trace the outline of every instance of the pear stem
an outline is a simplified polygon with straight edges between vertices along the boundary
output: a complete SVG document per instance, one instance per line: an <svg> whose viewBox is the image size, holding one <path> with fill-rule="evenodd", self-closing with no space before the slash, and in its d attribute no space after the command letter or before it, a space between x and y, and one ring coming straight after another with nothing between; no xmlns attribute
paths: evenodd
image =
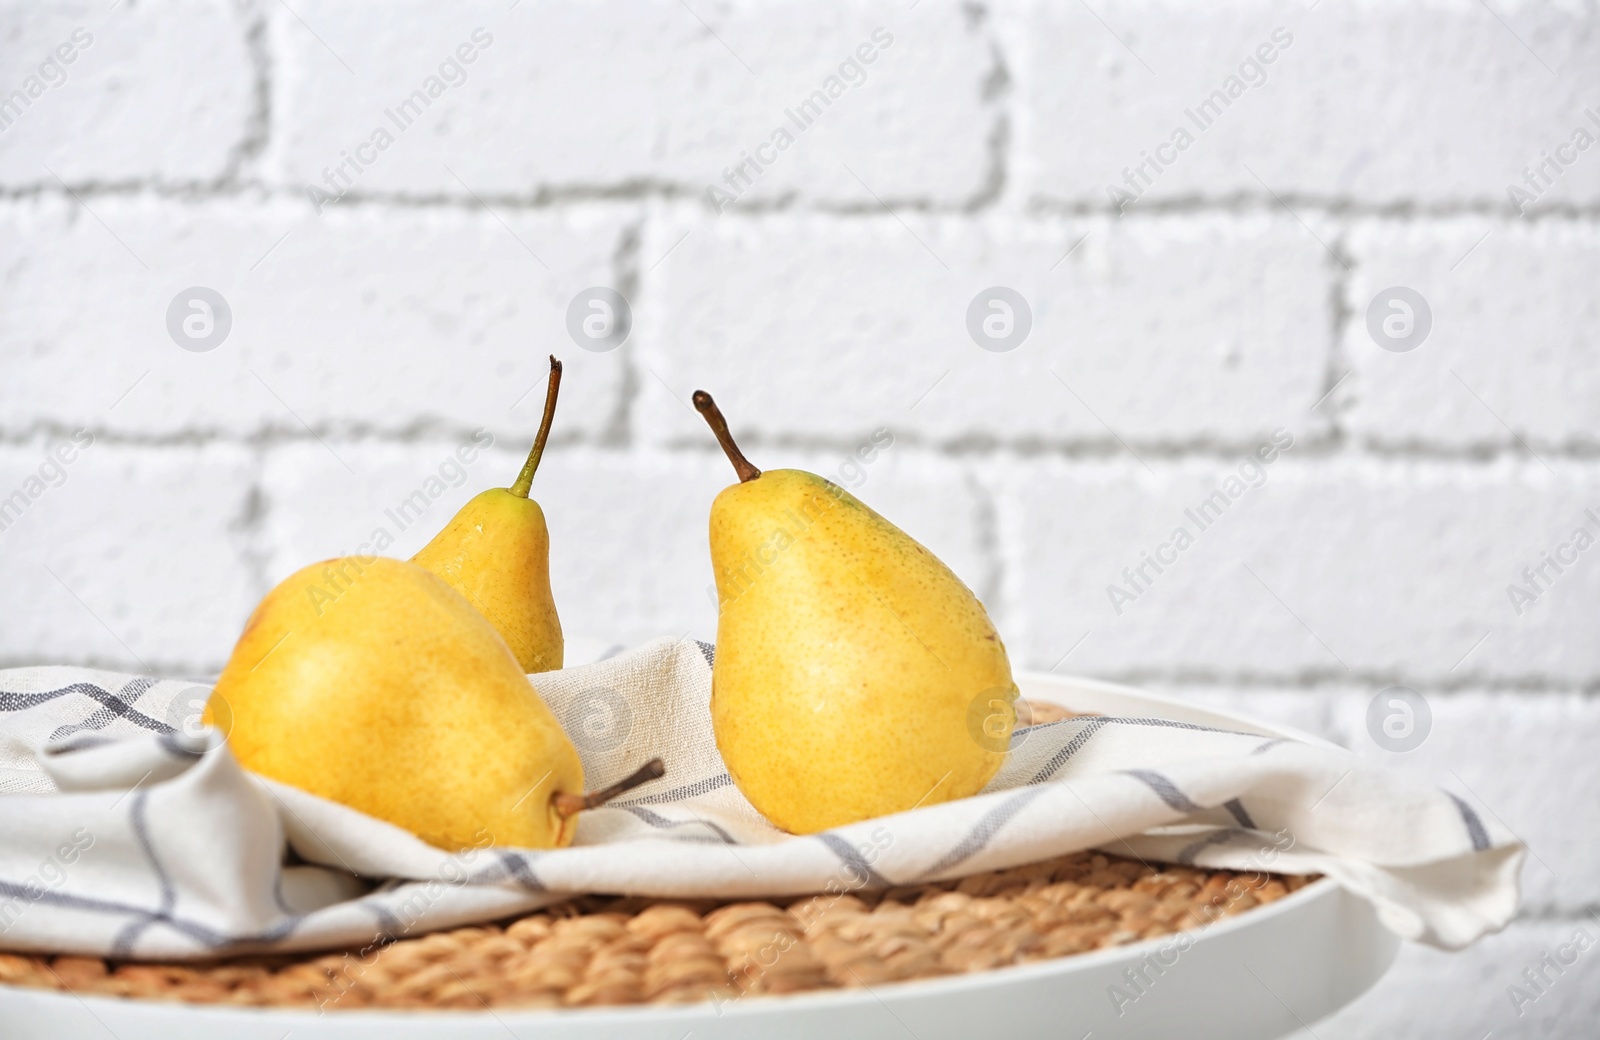
<svg viewBox="0 0 1600 1040"><path fill-rule="evenodd" d="M553 421L562 373L562 363L551 354L550 359L551 365L542 420L531 451L518 477L509 490L515 496L525 498L529 496L532 481L540 461Z"/></svg>
<svg viewBox="0 0 1600 1040"><path fill-rule="evenodd" d="M762 471L748 461L732 438L725 418L709 393L698 389L693 395L694 406L705 419L734 467L741 482L748 482L760 476Z"/></svg>
<svg viewBox="0 0 1600 1040"><path fill-rule="evenodd" d="M655 757L631 775L605 788L582 795L561 792L553 796L552 803L557 814L564 818L570 817L580 812L598 807L626 792L649 781L663 777L666 771L663 760Z"/></svg>

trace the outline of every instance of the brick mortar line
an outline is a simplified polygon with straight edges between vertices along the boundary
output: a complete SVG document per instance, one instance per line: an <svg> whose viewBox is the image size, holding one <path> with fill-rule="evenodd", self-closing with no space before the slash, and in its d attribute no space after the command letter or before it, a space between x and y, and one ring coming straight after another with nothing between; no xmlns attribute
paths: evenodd
<svg viewBox="0 0 1600 1040"><path fill-rule="evenodd" d="M974 582L979 599L988 604L1002 604L1007 599L1006 560L1000 521L998 496L969 470L964 474L962 483L968 494L978 555L982 563L982 574Z"/></svg>
<svg viewBox="0 0 1600 1040"><path fill-rule="evenodd" d="M967 8L968 31L985 36L990 56L990 67L978 84L979 102L990 114L991 124L984 142L989 166L984 185L970 198L966 216L982 220L990 213L1004 213L1014 187L1015 114L1011 103L1015 81L1001 33L996 30L989 5L972 2ZM970 469L964 469L961 482L967 493L981 575L975 576L976 591L983 602L1002 606L1008 603L1009 583L999 494ZM752 441L751 448L760 451L763 446ZM914 454L922 454L914 443L910 445Z"/></svg>
<svg viewBox="0 0 1600 1040"><path fill-rule="evenodd" d="M240 502L238 514L228 527L237 539L233 548L235 557L246 571L249 590L258 602L273 586L268 577L271 559L266 525L273 501L266 488L266 468L270 450L259 445L251 451L249 483Z"/></svg>
<svg viewBox="0 0 1600 1040"><path fill-rule="evenodd" d="M1552 202L1541 205L1524 215L1504 201L1477 198L1413 199L1381 201L1335 196L1286 192L1276 197L1245 192L1222 196L1197 195L1140 202L1126 214L1119 215L1116 208L1101 202L1041 199L1036 195L1020 207L1031 216L1081 217L1106 216L1124 220L1177 213L1229 213L1243 216L1283 212L1286 207L1299 214L1311 214L1333 218L1372 218L1404 222L1472 217L1495 218L1511 223L1533 223L1562 218L1591 221L1600 219L1600 200L1586 203Z"/></svg>
<svg viewBox="0 0 1600 1040"><path fill-rule="evenodd" d="M896 430L897 446L952 460L1026 460L1030 459L1101 460L1122 457L1135 464L1122 441L1103 436L1064 440L1038 438L1004 439L981 436L936 440ZM1362 458L1490 465L1508 457L1536 465L1538 461L1513 440L1459 444L1391 443L1332 434L1298 437L1293 452L1295 458L1331 459ZM1203 436L1180 441L1124 438L1145 460L1182 461L1193 459L1231 460L1253 452L1269 432L1264 428L1259 434L1233 441ZM740 442L748 449L790 450L832 452L853 450L855 442L847 438L741 433ZM1569 441L1554 445L1534 441L1534 449L1544 458L1586 463L1600 459L1600 441ZM653 444L659 451L716 454L716 445L676 438Z"/></svg>
<svg viewBox="0 0 1600 1040"><path fill-rule="evenodd" d="M258 165L271 143L273 86L272 75L274 57L267 14L257 0L241 0L236 5L236 13L242 20L243 38L251 72L251 104L239 138L230 148L223 172L217 182L219 187L240 184L243 172Z"/></svg>
<svg viewBox="0 0 1600 1040"><path fill-rule="evenodd" d="M1280 199L1250 195L1187 198L1146 202L1124 215L1104 202L1047 202L1035 199L1013 207L987 198L987 187L965 200L942 201L886 196L884 202L897 212L939 217L1012 216L1025 220L1068 219L1107 219L1136 222L1174 216L1285 216L1283 203L1299 214L1334 219L1374 219L1402 225L1477 216L1510 224L1561 223L1579 225L1600 221L1600 202L1546 204L1523 216L1505 203L1468 199L1382 202L1326 196L1285 194ZM721 218L703 202L701 189L655 178L637 178L609 184L541 186L528 193L480 193L482 200L498 210L518 212L555 212L586 203L686 202L712 220L754 220L777 212L839 217L886 217L880 203L809 200L794 191L762 200L742 201ZM174 183L148 180L71 182L71 190L87 201L122 198L201 203L235 200L265 202L294 200L308 206L302 186L274 185L226 172L211 180ZM476 199L451 193L365 192L350 190L333 209L401 209L478 211ZM46 199L73 202L73 195L53 182L0 186L0 203ZM986 147L995 149L994 134L1003 131L1009 156L1010 116L1000 112Z"/></svg>
<svg viewBox="0 0 1600 1040"><path fill-rule="evenodd" d="M964 212L973 214L1001 208L1009 194L1011 183L1011 150L1013 142L1013 114L1009 105L1014 79L999 34L993 30L990 11L985 4L970 4L967 12L968 30L975 34L982 34L988 45L991 66L978 83L979 102L991 112L991 123L984 140L987 168L983 182L966 201Z"/></svg>
<svg viewBox="0 0 1600 1040"><path fill-rule="evenodd" d="M397 446L450 444L472 436L470 428L424 421L402 430L375 428L358 423L315 426L313 434L298 425L275 424L243 434L212 429L151 433L87 426L98 443L117 447L196 450L214 447L262 449L319 444ZM1419 462L1459 468L1490 468L1509 458L1529 468L1541 468L1539 461L1513 442L1476 442L1457 445L1395 444L1329 435L1298 439L1293 458L1330 462L1369 460L1382 463ZM1131 468L1135 463L1122 443L1105 437L1066 441L974 438L951 441L930 440L913 433L897 433L897 449L923 457L965 462L1047 460L1097 462L1124 459ZM716 456L716 444L679 438L656 442L620 436L613 424L597 435L572 432L551 435L552 449L594 449L621 456L643 452L688 456ZM1260 437L1234 441L1203 437L1184 441L1128 441L1147 460L1170 463L1210 460L1225 463L1256 450ZM821 454L852 452L858 445L852 437L763 436L745 433L740 440L750 450L796 451ZM69 436L83 425L48 421L24 429L0 430L0 447L34 448ZM1587 465L1600 461L1600 443L1535 444L1544 459ZM524 422L530 432L534 421Z"/></svg>
<svg viewBox="0 0 1600 1040"><path fill-rule="evenodd" d="M137 663L124 659L90 655L69 660L55 655L42 655L34 658L0 656L0 670L40 667L64 667L83 668L132 675L143 675L163 679L201 683L213 683L220 672L221 664L214 669L197 665L192 662L156 659L146 655L144 659L151 667L149 671L141 671ZM243 627L246 618L240 616L239 625Z"/></svg>
<svg viewBox="0 0 1600 1040"><path fill-rule="evenodd" d="M1335 693L1341 690L1379 690L1393 686L1404 686L1426 695L1448 698L1480 693L1553 697L1574 695L1587 700L1600 700L1600 675L1578 678L1561 678L1538 673L1500 675L1471 672L1445 678L1387 670L1356 670L1348 672L1330 668L1305 669L1283 673L1179 668L1132 669L1074 673L1070 669L1057 673L1017 666L1017 671L1080 676L1140 688L1182 687L1186 689L1249 692Z"/></svg>
<svg viewBox="0 0 1600 1040"><path fill-rule="evenodd" d="M630 340L619 350L619 362L623 370L612 416L599 440L601 445L626 449L634 446L635 415L643 388L636 340ZM649 221L648 215L641 215L621 228L611 259L612 285L628 303L631 313L636 316L643 301L644 273L641 273L642 251Z"/></svg>
<svg viewBox="0 0 1600 1040"><path fill-rule="evenodd" d="M1329 425L1329 440L1336 445L1344 445L1347 436L1339 399L1334 395L1338 386L1354 369L1340 370L1346 363L1344 342L1354 311L1349 295L1356 262L1348 250L1349 224L1344 221L1339 228L1324 263L1329 272L1328 320L1329 336L1325 358L1323 393L1317 405L1327 404L1324 414Z"/></svg>
<svg viewBox="0 0 1600 1040"><path fill-rule="evenodd" d="M1579 681L1552 681L1542 678L1482 678L1438 683L1411 676L1368 674L1368 678L1325 672L1322 678L1243 672L1233 675L1212 672L1192 673L1181 670L1077 673L1070 670L1054 673L1013 663L1016 672L1088 678L1155 691L1179 686L1196 692L1283 693L1310 698L1346 689L1352 692L1403 685L1427 696L1448 700L1478 694L1514 696L1522 700L1576 696L1585 701L1600 701L1600 677ZM44 655L52 659L0 655L0 669L65 664L71 666L126 672L137 664L124 659L93 655L68 660L56 655ZM155 675L182 679L214 674L212 666L196 662L145 656Z"/></svg>
<svg viewBox="0 0 1600 1040"><path fill-rule="evenodd" d="M1600 920L1600 904L1593 903L1573 905L1545 902L1533 906L1523 905L1511 924L1562 924L1595 923Z"/></svg>

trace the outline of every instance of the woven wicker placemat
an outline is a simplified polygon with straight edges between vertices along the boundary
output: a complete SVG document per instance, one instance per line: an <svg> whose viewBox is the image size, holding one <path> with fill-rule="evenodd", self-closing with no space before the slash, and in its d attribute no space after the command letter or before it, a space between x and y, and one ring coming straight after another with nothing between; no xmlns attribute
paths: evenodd
<svg viewBox="0 0 1600 1040"><path fill-rule="evenodd" d="M508 922L454 929L348 951L242 958L208 964L110 962L95 957L0 954L0 982L94 995L232 1005L334 1009L568 1007L737 1000L744 996L857 987L992 969L1105 948L1196 928L1281 898L1312 879L1145 863L1097 852L1080 852L1029 865L934 884L766 901L724 902L588 896ZM1036 704L1031 721L1042 724L1068 713Z"/></svg>

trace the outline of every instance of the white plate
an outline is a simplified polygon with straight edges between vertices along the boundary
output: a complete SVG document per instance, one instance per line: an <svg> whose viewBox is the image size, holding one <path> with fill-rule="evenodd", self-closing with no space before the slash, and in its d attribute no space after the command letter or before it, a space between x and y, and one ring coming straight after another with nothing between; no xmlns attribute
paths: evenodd
<svg viewBox="0 0 1600 1040"><path fill-rule="evenodd" d="M730 1004L561 1011L317 1012L222 1008L97 998L82 999L57 992L0 987L0 1040L112 1035L123 1040L295 1040L503 1040L507 1036L559 1040L614 1038L721 1040L734 1037L941 1040L1045 1040L1180 1037L1190 1040L1272 1040L1327 1016L1371 987L1389 969L1400 941L1380 925L1371 907L1325 878L1273 904L1211 925L1178 953L1171 937L980 974L784 997L748 997ZM1112 684L1026 674L1019 679L1024 696L1081 711L1147 715L1325 744L1308 734Z"/></svg>

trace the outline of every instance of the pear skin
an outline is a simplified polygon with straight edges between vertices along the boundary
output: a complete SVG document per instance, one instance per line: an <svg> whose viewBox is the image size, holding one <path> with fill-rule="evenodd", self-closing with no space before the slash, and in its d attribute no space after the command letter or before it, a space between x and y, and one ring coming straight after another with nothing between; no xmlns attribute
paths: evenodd
<svg viewBox="0 0 1600 1040"><path fill-rule="evenodd" d="M773 823L791 833L803 834L976 794L998 770L1014 724L1016 689L1004 645L977 597L930 551L836 484L805 471L758 471L738 454L719 416L712 422L743 479L715 498L708 527L720 609L711 712L718 747L739 790Z"/></svg>
<svg viewBox="0 0 1600 1040"><path fill-rule="evenodd" d="M550 583L549 570L549 534L543 510L528 494L549 433L558 395L562 366L552 355L545 411L532 451L512 488L486 490L469 501L412 560L438 575L489 619L513 652L527 674L561 669L564 663L564 639Z"/></svg>
<svg viewBox="0 0 1600 1040"><path fill-rule="evenodd" d="M549 578L549 534L543 510L538 503L501 487L476 494L411 561L441 577L485 616L505 640L525 673L552 671L564 667L564 640Z"/></svg>
<svg viewBox="0 0 1600 1040"><path fill-rule="evenodd" d="M379 557L354 557L317 563L292 575L271 591L255 609L207 704L206 720L226 720L231 751L246 769L386 820L451 853L483 844L546 849L571 844L577 821L557 804L582 794L583 772L576 750L494 627L444 580L420 565Z"/></svg>

